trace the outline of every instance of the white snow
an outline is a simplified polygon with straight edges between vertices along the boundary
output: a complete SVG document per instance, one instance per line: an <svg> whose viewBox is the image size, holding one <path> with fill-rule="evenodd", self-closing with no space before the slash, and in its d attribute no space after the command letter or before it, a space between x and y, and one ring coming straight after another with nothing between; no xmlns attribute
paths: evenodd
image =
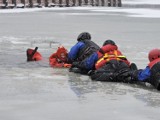
<svg viewBox="0 0 160 120"><path fill-rule="evenodd" d="M160 9L142 8L132 8L132 9L120 7L121 8L109 7L79 7L61 8L57 7L49 8L44 7L42 8L35 8L13 9L2 9L0 10L0 14L3 13L18 13L31 12L42 11L46 11L50 10L52 11L67 10L80 10L80 12L78 13L65 13L63 14L72 15L106 15L108 11L109 12L123 13L127 13L127 16L132 17L137 17L154 18L160 18ZM156 5L160 4L160 0L129 0L124 0L123 3L124 4L158 4ZM89 13L82 13L83 9L84 10L92 11Z"/></svg>
<svg viewBox="0 0 160 120"><path fill-rule="evenodd" d="M91 10L93 11L104 12L117 12L121 13L119 12L124 13L128 13L127 16L134 17L141 17L156 18L160 18L160 10L154 9L149 9L139 8L125 9L121 8L123 9L119 8L114 8L116 9L103 9L97 10L99 9L95 10Z"/></svg>
<svg viewBox="0 0 160 120"><path fill-rule="evenodd" d="M124 0L122 1L124 5L125 4L127 3L128 4L160 4L160 0Z"/></svg>

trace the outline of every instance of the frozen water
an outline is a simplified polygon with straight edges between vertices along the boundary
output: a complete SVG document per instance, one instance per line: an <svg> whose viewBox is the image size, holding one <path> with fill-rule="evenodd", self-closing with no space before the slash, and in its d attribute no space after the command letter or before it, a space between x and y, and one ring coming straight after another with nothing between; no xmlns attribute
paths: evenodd
<svg viewBox="0 0 160 120"><path fill-rule="evenodd" d="M122 1L125 5L126 3L129 4L160 4L160 1L158 0L122 0Z"/></svg>
<svg viewBox="0 0 160 120"><path fill-rule="evenodd" d="M60 45L64 45L69 50L71 46L76 43L76 39L79 33L85 31L90 32L94 41L101 46L104 40L109 39L113 39L118 45L120 49L128 58L132 62L136 62L139 68L143 68L148 64L147 55L148 51L153 48L159 47L159 41L160 21L158 10L152 9L142 9L143 13L139 10L135 9L118 8L103 8L105 7L93 8L84 7L80 8L58 8L26 9L0 10L0 81L0 119L3 120L80 120L98 120L96 119L104 120L108 119L113 120L159 120L160 99L160 95L158 91L148 84L137 85L133 85L121 83L99 82L93 81L87 76L72 73L68 72L68 69L56 68L51 68L48 64L48 58L56 49ZM43 61L26 63L26 48L33 48L38 45L40 51L44 57ZM156 14L154 18L148 13L153 12Z"/></svg>

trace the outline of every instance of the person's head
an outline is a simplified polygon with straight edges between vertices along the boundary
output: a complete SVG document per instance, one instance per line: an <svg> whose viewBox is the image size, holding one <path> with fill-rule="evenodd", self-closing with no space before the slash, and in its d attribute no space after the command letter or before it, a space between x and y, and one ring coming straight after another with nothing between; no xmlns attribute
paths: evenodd
<svg viewBox="0 0 160 120"><path fill-rule="evenodd" d="M107 40L103 43L103 46L110 44L112 45L116 45L114 41L109 39Z"/></svg>
<svg viewBox="0 0 160 120"><path fill-rule="evenodd" d="M37 51L38 47L34 48L36 49L32 49L28 48L26 52L27 58L28 63L30 61L37 61L42 60L42 55Z"/></svg>
<svg viewBox="0 0 160 120"><path fill-rule="evenodd" d="M149 61L151 62L156 59L159 58L160 58L160 49L156 49L158 48L154 49L153 49L149 52L148 57Z"/></svg>
<svg viewBox="0 0 160 120"><path fill-rule="evenodd" d="M91 36L90 33L86 32L82 32L81 35L80 33L77 39L77 41L90 40L91 40Z"/></svg>
<svg viewBox="0 0 160 120"><path fill-rule="evenodd" d="M33 51L33 49L28 48L26 52L27 56L31 55Z"/></svg>
<svg viewBox="0 0 160 120"><path fill-rule="evenodd" d="M63 46L59 46L61 47L58 47L58 49L56 53L57 53L57 55L58 59L59 59L64 62L67 61L67 53L68 55L67 48L66 50Z"/></svg>
<svg viewBox="0 0 160 120"><path fill-rule="evenodd" d="M105 53L111 51L117 50L118 48L114 41L109 39L107 40L103 43L103 45L99 51L104 54Z"/></svg>

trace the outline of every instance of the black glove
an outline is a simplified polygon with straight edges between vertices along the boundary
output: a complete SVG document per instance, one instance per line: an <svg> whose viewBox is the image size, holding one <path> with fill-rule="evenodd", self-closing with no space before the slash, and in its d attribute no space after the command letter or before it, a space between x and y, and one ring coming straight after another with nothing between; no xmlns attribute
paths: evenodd
<svg viewBox="0 0 160 120"><path fill-rule="evenodd" d="M137 65L135 63L131 63L130 65L130 69L133 70L138 70Z"/></svg>
<svg viewBox="0 0 160 120"><path fill-rule="evenodd" d="M94 74L95 72L95 70L90 70L90 72L89 70L87 74L90 76Z"/></svg>
<svg viewBox="0 0 160 120"><path fill-rule="evenodd" d="M80 73L81 73L81 69L80 69L76 67L73 67L69 69L69 72Z"/></svg>
<svg viewBox="0 0 160 120"><path fill-rule="evenodd" d="M79 68L80 62L73 62L71 67L75 67Z"/></svg>
<svg viewBox="0 0 160 120"><path fill-rule="evenodd" d="M124 78L124 82L133 83L137 82L138 80L138 74L140 70L133 70L129 71L123 74Z"/></svg>
<svg viewBox="0 0 160 120"><path fill-rule="evenodd" d="M117 80L121 82L128 83L130 83L132 79L131 75L131 71L127 71L121 74L118 74L117 76Z"/></svg>
<svg viewBox="0 0 160 120"><path fill-rule="evenodd" d="M114 75L115 79L119 82L130 83L132 82L133 76L133 71L129 70L130 71L126 70L127 71L123 70L125 71L121 71L114 73Z"/></svg>

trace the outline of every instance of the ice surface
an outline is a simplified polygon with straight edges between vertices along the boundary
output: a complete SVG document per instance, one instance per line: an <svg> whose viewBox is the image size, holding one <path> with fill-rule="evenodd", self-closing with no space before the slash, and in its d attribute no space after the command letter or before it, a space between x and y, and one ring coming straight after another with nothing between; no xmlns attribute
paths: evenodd
<svg viewBox="0 0 160 120"><path fill-rule="evenodd" d="M125 5L126 3L129 4L160 4L160 1L158 0L122 0L122 1Z"/></svg>
<svg viewBox="0 0 160 120"><path fill-rule="evenodd" d="M114 39L120 49L127 57L131 62L135 62L139 68L143 68L148 64L147 54L150 49L157 47L159 47L159 33L160 29L159 14L157 9L143 9L109 8L101 7L97 8L86 7L76 8L44 8L0 10L0 24L1 28L0 33L0 110L0 119L3 120L92 120L107 120L159 120L160 108L160 93L149 84L136 85L120 83L100 82L93 81L87 76L71 73L66 69L51 68L48 64L48 58L56 49L60 44L65 46L69 50L71 46L76 43L76 39L79 33L85 31L90 32L94 41L101 46L104 40L109 39ZM44 58L41 62L26 62L26 48L33 48L37 45ZM151 16L152 13L155 16Z"/></svg>

